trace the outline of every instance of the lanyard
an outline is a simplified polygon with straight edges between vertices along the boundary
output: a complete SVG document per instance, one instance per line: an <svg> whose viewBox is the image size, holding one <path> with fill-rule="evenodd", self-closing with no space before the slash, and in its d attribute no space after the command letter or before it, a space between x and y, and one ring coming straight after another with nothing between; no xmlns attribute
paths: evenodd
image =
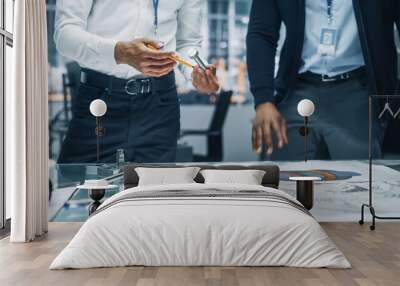
<svg viewBox="0 0 400 286"><path fill-rule="evenodd" d="M158 12L159 0L152 0L154 9L154 34L157 35L158 25ZM328 1L333 1L331 0L330 0Z"/></svg>
<svg viewBox="0 0 400 286"><path fill-rule="evenodd" d="M331 25L333 17L332 12L333 0L327 0L327 10L328 20L328 24Z"/></svg>

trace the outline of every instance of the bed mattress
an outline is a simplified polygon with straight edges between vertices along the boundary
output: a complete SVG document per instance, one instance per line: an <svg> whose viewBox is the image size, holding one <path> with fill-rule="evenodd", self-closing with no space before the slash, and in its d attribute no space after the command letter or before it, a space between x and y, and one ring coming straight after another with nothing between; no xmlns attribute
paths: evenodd
<svg viewBox="0 0 400 286"><path fill-rule="evenodd" d="M117 194L106 200L81 228L74 238L52 263L49 269L90 268L100 267L143 266L272 266L350 268L350 263L336 246L309 212L295 199L279 190L258 186L231 184L181 184L175 185L136 187Z"/></svg>

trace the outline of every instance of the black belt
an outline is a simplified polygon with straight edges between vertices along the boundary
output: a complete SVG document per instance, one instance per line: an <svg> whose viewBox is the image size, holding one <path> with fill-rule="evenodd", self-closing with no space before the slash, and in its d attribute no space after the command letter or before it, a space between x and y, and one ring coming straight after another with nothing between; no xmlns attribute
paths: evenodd
<svg viewBox="0 0 400 286"><path fill-rule="evenodd" d="M345 73L336 76L330 77L326 75L316 74L311 72L307 72L302 74L299 74L298 78L301 80L310 81L321 83L330 83L335 82L346 81L352 79L366 78L366 71L364 67L362 67L355 70Z"/></svg>
<svg viewBox="0 0 400 286"><path fill-rule="evenodd" d="M106 90L110 93L115 92L120 93L124 93L128 95L137 96L146 95L161 91L165 91L175 87L175 78L174 71L164 76L157 78L152 77L146 78L139 78L123 79L112 76L107 75L93 70L83 69L81 72L81 83Z"/></svg>

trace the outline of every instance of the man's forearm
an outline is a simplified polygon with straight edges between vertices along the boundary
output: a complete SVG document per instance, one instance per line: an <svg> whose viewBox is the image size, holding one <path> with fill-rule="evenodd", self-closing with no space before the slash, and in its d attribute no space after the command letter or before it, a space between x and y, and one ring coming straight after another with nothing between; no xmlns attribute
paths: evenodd
<svg viewBox="0 0 400 286"><path fill-rule="evenodd" d="M103 38L89 33L73 25L69 26L65 26L60 30L55 38L57 49L62 55L75 61L82 65L94 68L99 67L112 67L116 65L115 52L116 40Z"/></svg>
<svg viewBox="0 0 400 286"><path fill-rule="evenodd" d="M276 49L276 44L269 42L264 35L251 32L250 29L247 39L247 64L251 90L255 98L255 104L257 105L266 102L275 102L274 91L274 77Z"/></svg>
<svg viewBox="0 0 400 286"><path fill-rule="evenodd" d="M86 29L88 17L92 8L93 2L92 0L79 1L59 0L57 2L54 39L58 50L62 55L71 59L77 62L81 65L94 68L112 68L116 65L115 56L115 46L117 41L101 37L97 35L89 33Z"/></svg>
<svg viewBox="0 0 400 286"><path fill-rule="evenodd" d="M183 4L178 13L178 19L177 42L177 52L183 56L183 57L188 58L188 50L193 49L200 50L203 39L200 27L202 26L203 22L203 15L202 10L204 1L200 0L185 0ZM192 69L179 65L181 71L184 75L187 80L191 80Z"/></svg>
<svg viewBox="0 0 400 286"><path fill-rule="evenodd" d="M274 90L275 64L275 59L281 24L281 20L275 0L254 0L253 3L247 37L247 58L249 78L252 92L255 98L255 102L256 106L265 102L275 102Z"/></svg>

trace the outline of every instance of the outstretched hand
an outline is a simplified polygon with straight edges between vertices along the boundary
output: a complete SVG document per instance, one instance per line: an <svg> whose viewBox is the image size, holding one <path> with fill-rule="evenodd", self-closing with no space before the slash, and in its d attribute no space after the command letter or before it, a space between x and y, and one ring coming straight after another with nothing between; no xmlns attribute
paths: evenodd
<svg viewBox="0 0 400 286"><path fill-rule="evenodd" d="M219 85L218 80L216 76L216 69L214 65L208 65L206 71L202 70L200 67L196 66L193 71L192 76L192 83L195 88L200 92L205 93L214 93L218 91L220 86Z"/></svg>
<svg viewBox="0 0 400 286"><path fill-rule="evenodd" d="M256 152L260 154L262 150L263 145L265 145L267 149L267 154L270 155L272 154L274 149L272 137L273 135L273 131L275 132L279 148L281 148L288 143L286 122L279 112L276 108L274 104L270 103L263 103L258 106L256 110L256 117L253 123L252 136L252 140L253 148Z"/></svg>

